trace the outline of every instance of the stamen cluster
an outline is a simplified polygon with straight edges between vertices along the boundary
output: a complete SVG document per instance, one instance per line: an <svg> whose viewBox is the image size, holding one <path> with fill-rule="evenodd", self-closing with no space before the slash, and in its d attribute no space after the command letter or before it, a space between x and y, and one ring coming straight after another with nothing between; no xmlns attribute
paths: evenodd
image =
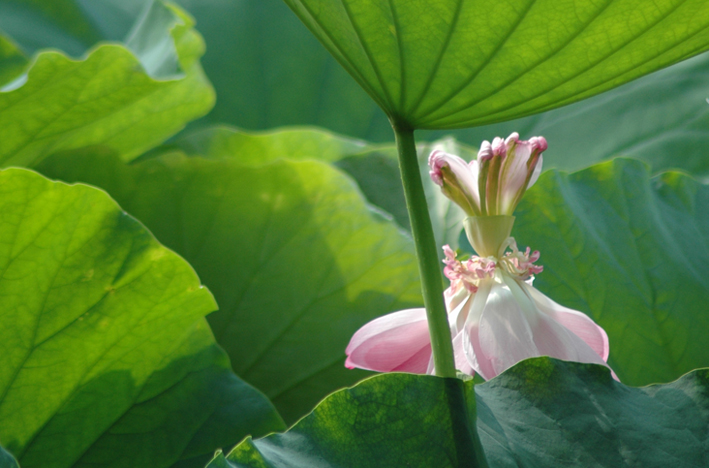
<svg viewBox="0 0 709 468"><path fill-rule="evenodd" d="M494 277L496 264L493 258L484 258L476 256L471 256L468 260L463 263L457 259L457 253L450 248L448 244L443 247L446 258L442 261L445 263L444 274L451 282L451 287L457 291L462 285L471 293L477 292L478 287L480 280Z"/></svg>
<svg viewBox="0 0 709 468"><path fill-rule="evenodd" d="M507 273L524 281L530 278L530 277L543 271L543 266L534 264L540 257L539 251L535 251L531 252L531 248L527 247L524 253L518 250L516 243L513 238L508 238L508 246L513 250L510 252L506 252L504 256L500 259L500 265L504 268Z"/></svg>
<svg viewBox="0 0 709 468"><path fill-rule="evenodd" d="M451 282L451 286L454 291L459 290L461 286L466 288L471 293L477 292L481 280L494 277L496 269L499 265L507 274L524 281L543 271L543 266L533 264L539 259L540 255L538 251L532 252L528 246L524 252L519 251L514 238L509 237L506 244L512 251L507 252L499 260L492 257L486 257L473 256L462 262L457 259L457 253L451 249L448 244L443 247L445 258L442 262L446 265L443 272Z"/></svg>

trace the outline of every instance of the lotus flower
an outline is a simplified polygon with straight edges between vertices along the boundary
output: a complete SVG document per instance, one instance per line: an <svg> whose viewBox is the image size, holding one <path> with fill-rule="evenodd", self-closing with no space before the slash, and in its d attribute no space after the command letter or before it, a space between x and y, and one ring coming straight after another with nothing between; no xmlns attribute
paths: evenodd
<svg viewBox="0 0 709 468"><path fill-rule="evenodd" d="M512 133L507 139L495 138L492 143L483 140L476 160L467 163L460 157L436 150L429 156L430 175L433 181L441 187L444 194L460 206L470 216L511 215L526 190L533 185L538 178L542 168L542 152L547 149L547 141L542 137L534 137L527 141L520 141L518 133Z"/></svg>
<svg viewBox="0 0 709 468"><path fill-rule="evenodd" d="M505 139L497 138L482 143L477 159L468 163L456 156L435 150L429 157L430 175L446 196L462 207L469 216L463 222L468 239L478 255L461 262L450 247L445 245L445 274L452 284L444 293L457 369L471 375L476 372L486 379L491 378L523 359L544 355L565 360L606 365L609 352L609 342L605 331L584 314L558 304L534 288L533 278L544 269L535 263L539 258L539 252L519 251L511 233L514 220L512 213L527 189L533 185L541 173L542 153L548 147L544 137L535 137L527 141L520 141L517 132ZM347 355L346 366L386 372L397 371L432 374L434 370L425 309L409 309L384 316L368 323L355 333L346 350Z"/></svg>
<svg viewBox="0 0 709 468"><path fill-rule="evenodd" d="M533 263L539 259L539 252L519 251L513 238L507 238L505 248L511 249L499 258L473 256L465 261L458 260L455 252L445 245L445 274L451 284L444 294L454 348L456 369L471 375L476 372L486 379L492 378L523 359L539 356L548 356L565 360L606 365L609 351L609 343L605 331L584 314L557 304L532 286L533 275L542 271L542 267ZM425 309L409 309L386 315L368 323L355 333L346 350L347 355L346 366L383 372L400 371L415 373L434 373Z"/></svg>

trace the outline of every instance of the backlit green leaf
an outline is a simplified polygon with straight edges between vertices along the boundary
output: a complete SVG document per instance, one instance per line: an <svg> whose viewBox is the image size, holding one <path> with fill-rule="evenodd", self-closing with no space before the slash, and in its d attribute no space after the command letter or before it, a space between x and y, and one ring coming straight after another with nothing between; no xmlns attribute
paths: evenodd
<svg viewBox="0 0 709 468"><path fill-rule="evenodd" d="M461 140L477 145L496 136L504 137L517 130L525 139L536 135L545 136L550 144L544 155L544 167L565 170L579 170L606 159L618 156L634 157L649 163L653 172L678 168L704 179L709 179L709 161L707 150L709 146L709 105L706 100L709 96L709 54L702 55L647 76L608 92L563 108L504 123L456 131L454 135ZM422 138L433 138L450 132L423 132Z"/></svg>
<svg viewBox="0 0 709 468"><path fill-rule="evenodd" d="M235 443L246 435L282 429L282 422L268 399L232 374L227 357L215 342L204 317L217 306L187 262L156 242L143 226L120 209L104 192L84 185L70 186L49 181L34 172L18 169L0 171L0 272L0 355L4 356L0 374L0 442L26 467L80 467L95 466L138 467L201 467L216 448Z"/></svg>
<svg viewBox="0 0 709 468"><path fill-rule="evenodd" d="M542 0L516 0L509 2L488 2L472 0L379 0L328 2L316 0L285 0L310 30L381 107L394 119L416 128L456 128L502 121L558 107L596 94L706 50L709 46L709 6L704 0L665 0L658 2L635 0L606 0L601 2Z"/></svg>
<svg viewBox="0 0 709 468"><path fill-rule="evenodd" d="M214 101L213 92L200 67L198 60L203 47L200 37L192 29L188 18L173 8L156 2L132 37L139 38L132 42L143 62L121 45L102 45L92 50L86 58L76 61L58 52L47 51L37 54L24 79L13 82L13 86L0 92L0 165L30 165L57 151L93 145L101 145L120 154L126 161L134 158L178 131L189 121L207 112ZM151 43L140 43L141 31L155 27L167 28L174 41L173 50ZM164 80L162 74L169 70L169 58L177 50L181 74ZM143 67L158 74L158 79L145 72Z"/></svg>

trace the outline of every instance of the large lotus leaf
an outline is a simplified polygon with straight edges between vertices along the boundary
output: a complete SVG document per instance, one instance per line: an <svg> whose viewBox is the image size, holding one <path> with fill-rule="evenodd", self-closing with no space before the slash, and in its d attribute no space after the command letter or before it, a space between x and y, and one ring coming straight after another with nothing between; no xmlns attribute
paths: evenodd
<svg viewBox="0 0 709 468"><path fill-rule="evenodd" d="M382 108L394 119L415 128L456 128L502 121L558 107L596 94L701 52L709 48L709 5L703 0L668 0L650 3L639 0L607 0L602 2L541 0L517 0L502 3L473 0L379 0L327 2L316 0L285 0L311 31Z"/></svg>
<svg viewBox="0 0 709 468"><path fill-rule="evenodd" d="M222 126L213 126L189 132L152 152L151 156L177 151L209 158L230 158L246 165L261 165L278 159L301 160L318 160L332 163L353 177L369 202L390 214L401 227L411 229L402 186L396 147L392 144L374 144L348 138L318 128L282 128L264 132L253 132ZM441 194L440 190L429 178L428 156L433 149L440 149L470 160L476 156L475 151L451 138L444 138L430 143L419 143L417 148L426 197L430 209L435 237L440 245L449 244L456 248L464 214L462 210Z"/></svg>
<svg viewBox="0 0 709 468"><path fill-rule="evenodd" d="M200 67L198 59L203 47L200 37L191 28L190 20L175 8L156 3L133 33L131 42L142 57L142 62L122 45L100 45L81 60L75 61L58 52L48 51L37 54L24 79L13 82L13 86L0 91L0 165L30 165L57 151L93 145L106 146L128 160L134 158L178 131L188 122L209 110L214 100L213 92ZM142 67L160 73L169 69L170 57L176 49L184 75L168 79L157 79L144 71ZM144 41L146 34L161 37L160 33L142 32L155 27L169 31L174 41L173 49L164 46L164 41L153 43Z"/></svg>
<svg viewBox="0 0 709 468"><path fill-rule="evenodd" d="M234 371L268 395L288 421L293 421L310 410L322 397L336 389L361 379L367 373L344 369L344 350L353 333L365 322L385 313L422 304L412 240L393 223L368 208L352 180L325 163L310 161L297 162L281 161L258 167L241 166L235 159L208 159L171 154L127 166L109 156L89 152L53 156L40 167L41 172L69 181L83 181L103 187L126 209L148 226L160 241L186 257L216 297L221 309L208 318L219 343L228 351Z"/></svg>
<svg viewBox="0 0 709 468"><path fill-rule="evenodd" d="M189 10L196 19L199 31L204 35L208 46L202 62L209 77L217 89L219 98L214 109L205 120L215 123L224 122L252 129L265 129L286 125L317 125L359 136L375 136L379 142L391 140L391 130L384 114L306 29L281 0L177 0L176 3ZM0 0L0 27L17 40L25 51L30 53L42 48L56 47L74 56L79 56L100 40L122 41L139 14L153 0Z"/></svg>
<svg viewBox="0 0 709 468"><path fill-rule="evenodd" d="M679 173L667 172L651 179L647 166L637 161L618 159L572 174L554 171L546 172L527 194L518 208L514 234L520 244L540 251L544 271L536 276L535 285L561 304L587 313L607 331L610 341L610 364L623 382L633 385L670 381L693 369L709 365L709 349L705 344L709 320L706 306L709 290L709 188Z"/></svg>
<svg viewBox="0 0 709 468"><path fill-rule="evenodd" d="M245 165L261 165L278 159L301 160L318 160L332 163L353 177L369 202L392 215L401 226L410 229L398 164L397 151L394 144L374 144L348 138L318 128L282 128L264 132L253 132L222 126L214 126L186 133L169 144L156 149L153 154L162 154L175 150L208 158L232 158ZM475 151L451 138L445 138L429 143L419 143L417 149L420 159L420 168L429 207L431 212L434 231L438 244L457 245L459 232L462 226L463 211L449 201L430 180L427 159L433 149L441 149L469 160L477 156Z"/></svg>
<svg viewBox="0 0 709 468"><path fill-rule="evenodd" d="M624 466L695 468L705 466L709 460L709 371L696 371L670 384L639 388L628 387L613 380L607 370L601 366L564 362L542 357L523 361L486 384L473 386L471 381L464 383L468 395L476 394L477 428L489 465L498 468L536 467L613 468ZM449 400L453 380L406 374L386 374L369 379L350 389L343 390L328 397L309 415L284 434L275 434L259 440L246 439L226 457L219 452L208 468L339 467L366 468L399 466L444 467L475 466L457 457L463 444L451 435L451 415L465 415L474 422L474 411Z"/></svg>
<svg viewBox="0 0 709 468"><path fill-rule="evenodd" d="M134 467L201 466L216 448L236 442L247 434L264 433L284 427L268 399L232 374L225 353L217 345L203 316L217 308L211 294L200 283L194 271L183 259L159 244L143 226L120 209L104 192L84 185L71 186L51 181L25 169L8 169L0 172L0 317L0 355L4 356L0 376L0 442L26 467L130 466Z"/></svg>
<svg viewBox="0 0 709 468"><path fill-rule="evenodd" d="M550 145L544 156L545 167L566 170L580 170L602 160L617 156L626 156L644 160L650 164L654 172L677 168L703 178L709 178L709 161L707 150L709 146L709 107L706 100L709 95L709 84L706 77L709 73L709 54L702 55L635 81L603 94L566 107L509 122L456 131L455 136L478 146L482 140L490 140L495 136L506 136L517 130L525 139L535 135L545 135ZM445 132L423 132L423 138L433 138Z"/></svg>

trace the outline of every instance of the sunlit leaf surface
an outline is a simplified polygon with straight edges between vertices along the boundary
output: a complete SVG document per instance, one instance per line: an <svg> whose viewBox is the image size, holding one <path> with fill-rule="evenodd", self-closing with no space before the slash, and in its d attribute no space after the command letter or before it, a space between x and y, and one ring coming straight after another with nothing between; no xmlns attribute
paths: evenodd
<svg viewBox="0 0 709 468"><path fill-rule="evenodd" d="M331 163L353 177L369 202L392 215L399 225L409 229L409 220L405 202L395 144L374 144L348 138L318 128L281 128L266 132L252 132L221 126L215 126L187 133L172 142L157 149L152 153L159 154L178 150L190 155L197 155L209 158L229 158L246 165L261 165L278 159L301 160L317 160ZM420 167L427 199L432 215L434 232L440 246L447 243L456 246L464 215L462 210L441 194L440 190L429 178L428 156L434 148L459 155L467 160L473 159L477 152L449 137L429 143L419 143L418 147Z"/></svg>
<svg viewBox="0 0 709 468"><path fill-rule="evenodd" d="M121 45L100 45L80 60L73 60L58 51L45 51L37 54L25 77L0 90L0 165L30 165L57 151L93 145L102 145L118 153L126 160L133 159L178 131L189 121L201 116L210 109L214 99L213 90L203 74L198 59L203 51L203 44L199 35L191 29L190 20L179 11L156 2L140 23L128 43L134 52Z"/></svg>
<svg viewBox="0 0 709 468"><path fill-rule="evenodd" d="M279 159L300 160L316 160L326 162L335 162L345 157L363 152L372 146L367 142L338 135L316 127L306 128L290 127L261 132L248 131L220 125L189 132L157 150L161 153L176 149L190 155L197 155L207 158L223 158L232 159L242 164L252 166L262 165Z"/></svg>
<svg viewBox="0 0 709 468"><path fill-rule="evenodd" d="M253 168L238 163L238 154L231 158L209 159L173 154L126 166L111 156L88 152L55 156L39 168L43 173L69 181L83 181L105 188L122 206L148 226L158 239L188 260L216 297L220 310L208 317L218 341L227 351L237 374L267 394L289 422L308 412L322 397L341 386L350 385L367 374L344 368L344 350L352 334L367 321L389 312L422 304L412 240L391 221L370 210L351 179L327 164L314 161L277 161Z"/></svg>
<svg viewBox="0 0 709 468"><path fill-rule="evenodd" d="M188 263L158 243L143 226L120 209L104 192L84 185L71 186L50 181L33 172L21 169L8 169L0 173L0 347L3 364L0 370L0 440L24 467L129 466L133 467L202 466L216 448L234 443L246 435L282 429L282 422L267 398L231 373L228 359L216 343L204 317L217 306Z"/></svg>

